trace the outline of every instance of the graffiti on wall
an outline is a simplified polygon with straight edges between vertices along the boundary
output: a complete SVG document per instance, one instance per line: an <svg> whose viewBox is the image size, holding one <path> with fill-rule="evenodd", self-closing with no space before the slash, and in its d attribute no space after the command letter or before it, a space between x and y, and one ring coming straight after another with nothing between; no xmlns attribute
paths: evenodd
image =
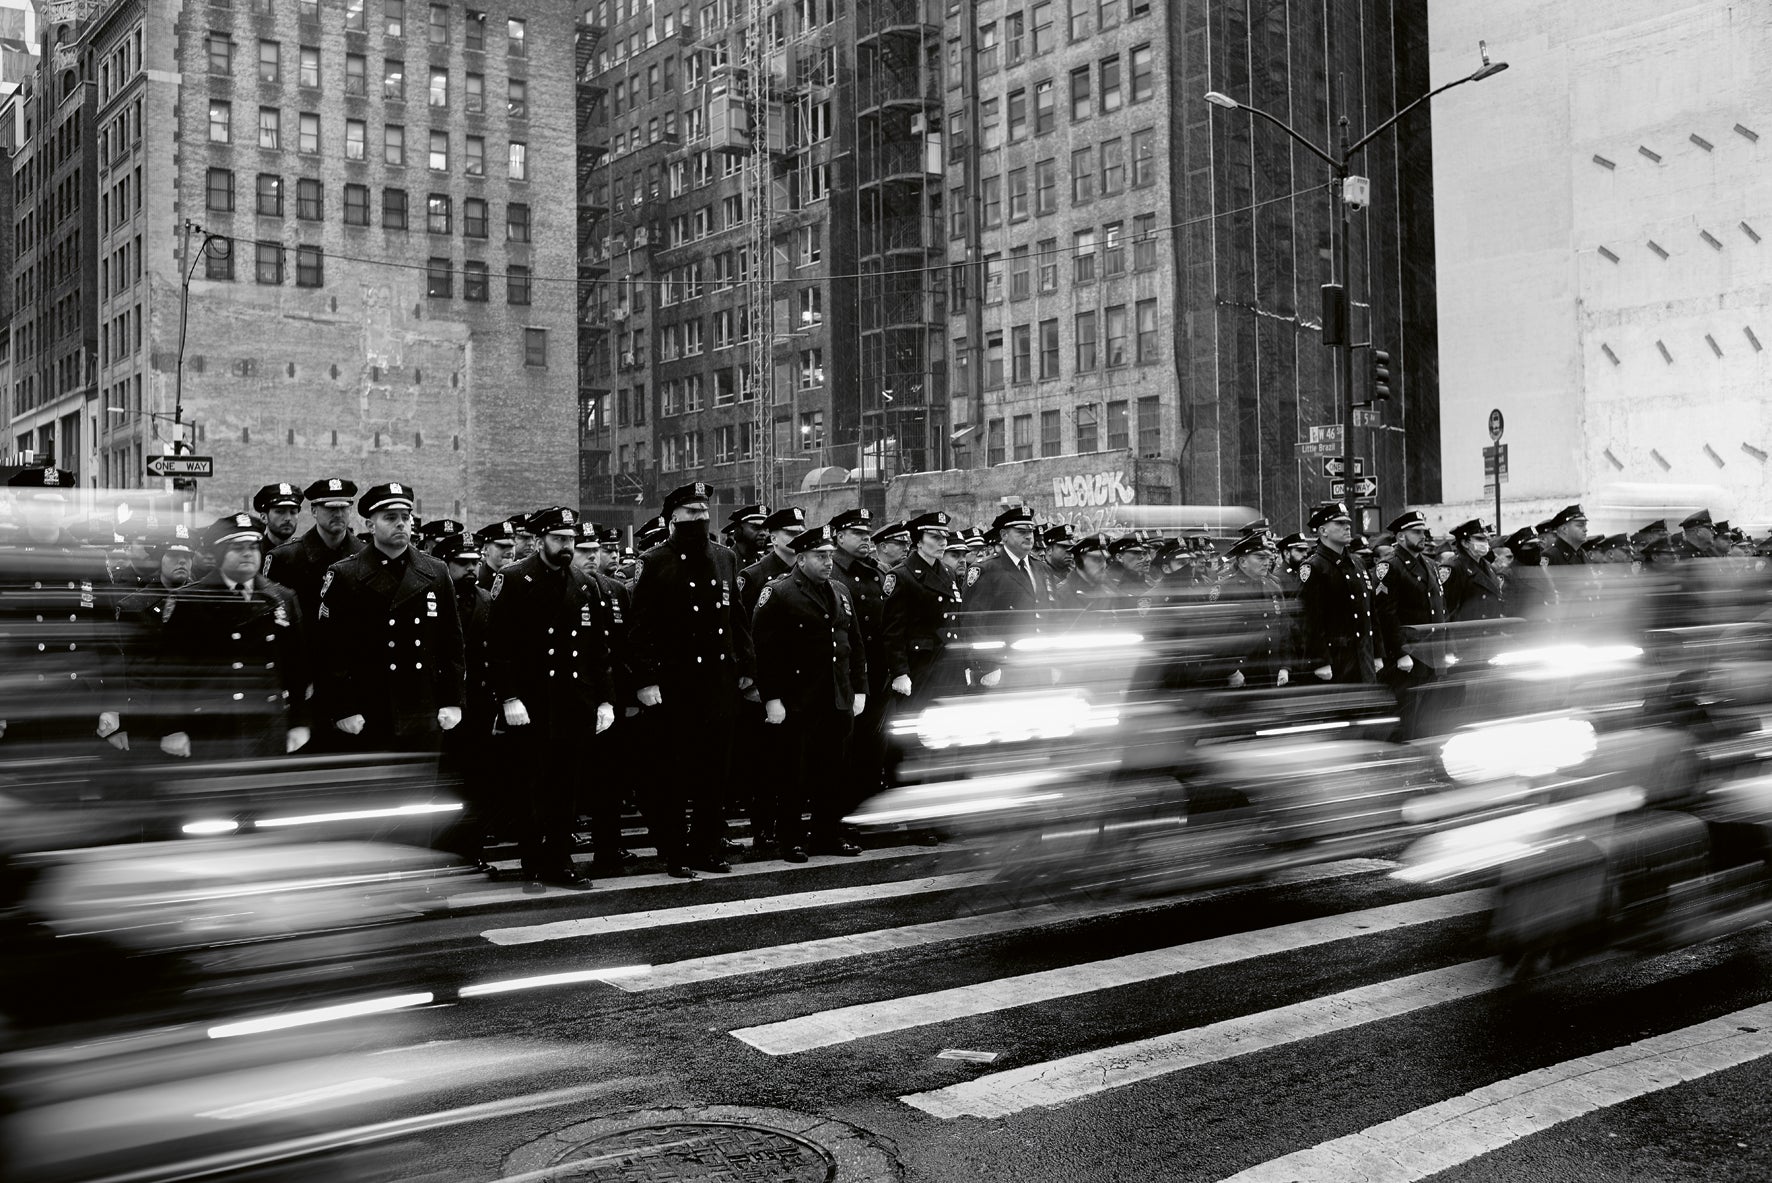
<svg viewBox="0 0 1772 1183"><path fill-rule="evenodd" d="M1121 530L1129 527L1117 510L1136 504L1136 491L1124 470L1104 470L1099 472L1052 477L1052 510L1044 515L1049 521L1066 523L1079 534Z"/></svg>

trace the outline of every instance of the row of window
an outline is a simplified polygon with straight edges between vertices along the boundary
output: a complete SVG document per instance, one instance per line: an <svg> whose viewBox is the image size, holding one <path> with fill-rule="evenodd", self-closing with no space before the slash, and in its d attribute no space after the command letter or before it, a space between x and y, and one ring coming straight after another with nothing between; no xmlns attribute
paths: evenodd
<svg viewBox="0 0 1772 1183"><path fill-rule="evenodd" d="M1074 232L1070 250L1062 253L1057 237L1013 247L1006 258L1000 253L987 254L982 262L983 300L989 304L1004 300L1006 277L1009 300L1027 300L1036 288L1040 294L1057 293L1067 253L1070 263L1070 281L1076 285L1090 285L1098 279L1112 279L1128 273L1127 241L1124 221L1114 221ZM1146 213L1133 217L1130 261L1133 272L1155 269L1159 260L1155 213ZM950 267L951 297L955 306L964 306L973 278L973 264L955 264Z"/></svg>
<svg viewBox="0 0 1772 1183"><path fill-rule="evenodd" d="M261 217L285 217L286 180L279 174L259 173L256 179L253 211ZM206 207L214 212L236 211L235 177L232 169L210 168L207 175ZM297 178L295 216L308 222L325 220L325 183L315 178ZM366 227L370 225L371 191L368 185L346 183L343 187L343 224ZM446 235L454 234L454 201L449 194L430 193L425 200L426 231L431 234ZM471 196L462 200L462 234L469 239L489 238L491 202ZM386 188L382 190L382 229L408 230L408 195L405 189ZM506 203L506 242L529 243L532 235L531 209L526 203Z"/></svg>
<svg viewBox="0 0 1772 1183"><path fill-rule="evenodd" d="M1055 20L1055 0L1041 0L1025 10L1007 14L1000 20L981 23L977 28L975 44L977 70L980 75L994 73L1001 64L1011 68L1030 58L1046 55L1056 49ZM1123 19L1147 17L1151 10L1151 0L1068 0L1068 30L1071 43L1087 40L1096 31L1117 27ZM962 45L960 37L949 39L949 70L956 86L960 77Z"/></svg>
<svg viewBox="0 0 1772 1183"><path fill-rule="evenodd" d="M1104 450L1123 450L1132 447L1135 410L1138 452L1142 457L1159 454L1161 447L1161 401L1159 396L1146 396L1131 404L1122 399L1106 403L1106 432L1103 436L1102 403L1086 403L1075 407L1075 453L1081 454ZM986 463L994 466L1010 460L1020 461L1036 458L1034 413L1008 417L1007 443L1004 418L986 420ZM1044 458L1066 454L1063 449L1063 413L1057 410L1039 411L1038 455Z"/></svg>
<svg viewBox="0 0 1772 1183"><path fill-rule="evenodd" d="M1123 304L1073 314L1073 374L1159 362L1162 354L1159 332L1158 301L1150 298L1130 306ZM1051 318L1032 324L1012 325L1007 332L995 328L984 333L983 380L985 389L999 389L1006 385L1062 378L1059 320ZM964 396L968 386L967 339L959 336L954 341L954 396Z"/></svg>
<svg viewBox="0 0 1772 1183"><path fill-rule="evenodd" d="M405 0L380 0L376 10L380 18L372 20L369 0L344 0L344 30L351 32L369 32L372 24L388 38L416 40L420 35L416 24L419 5ZM452 5L431 3L425 15L424 40L433 46L451 45L454 29ZM487 52L489 25L496 31L496 21L490 21L485 12L469 9L464 13L463 44L468 52ZM511 57L527 57L526 21L514 18L506 21L504 50ZM288 8L287 0L248 0L250 11L256 15L275 16ZM319 25L321 0L297 0L299 21L305 25ZM227 0L209 0L212 7L228 8L234 6Z"/></svg>
<svg viewBox="0 0 1772 1183"><path fill-rule="evenodd" d="M284 148L282 109L262 106L258 110L258 148L276 151ZM296 149L301 154L316 155L323 150L321 115L311 112L298 112ZM209 142L227 144L234 142L232 103L211 99L209 106ZM369 158L367 121L355 119L345 119L344 156L348 161L363 162ZM383 126L382 163L403 167L407 162L407 139L404 125L388 124ZM450 132L440 129L429 129L427 163L431 171L449 172L451 149ZM486 176L486 153L485 136L465 135L462 156L466 176L478 178ZM529 181L527 142L509 140L506 159L508 180Z"/></svg>
<svg viewBox="0 0 1772 1183"><path fill-rule="evenodd" d="M708 462L703 447L703 434L700 430L657 437L654 444L659 471L672 472L699 468ZM755 423L742 422L714 427L713 432L713 465L728 465L752 460L755 456L756 440ZM631 459L628 444L618 448L618 466L622 472L631 471L629 464L640 455L644 445L635 444ZM810 429L802 433L802 449L811 450L822 445L822 412L816 412L819 419L818 444L807 442L812 436Z"/></svg>
<svg viewBox="0 0 1772 1183"><path fill-rule="evenodd" d="M1154 185L1157 178L1156 128L1136 130L1129 139L1117 137L1073 150L1070 160L1070 206L1087 206L1099 197L1105 198ZM1058 212L1056 157L1037 161L1032 165L981 178L979 207L983 228L987 230ZM949 211L950 237L963 238L967 234L968 208L963 188L950 190Z"/></svg>
<svg viewBox="0 0 1772 1183"><path fill-rule="evenodd" d="M232 75L236 45L223 33L212 32L205 38L211 75ZM384 58L380 93L385 100L404 102L407 98L407 68L404 59ZM360 54L346 54L342 93L365 97L369 92L368 57ZM459 98L468 114L484 114L488 110L485 74L467 71ZM451 104L451 75L447 66L428 66L427 106L446 110ZM321 49L303 45L298 48L297 75L300 87L317 90L321 85ZM259 41L259 81L276 82L282 74L281 47L276 41ZM506 114L513 118L528 118L527 81L518 77L507 79Z"/></svg>

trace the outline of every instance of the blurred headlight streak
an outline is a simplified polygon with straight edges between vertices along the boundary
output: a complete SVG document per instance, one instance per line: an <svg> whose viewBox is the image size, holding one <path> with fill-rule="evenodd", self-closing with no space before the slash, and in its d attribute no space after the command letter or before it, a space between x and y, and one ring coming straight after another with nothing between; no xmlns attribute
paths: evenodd
<svg viewBox="0 0 1772 1183"><path fill-rule="evenodd" d="M1593 726L1585 720L1569 718L1549 718L1506 723L1454 733L1440 749L1447 776L1464 785L1499 779L1542 776L1583 763L1593 756L1597 746Z"/></svg>
<svg viewBox="0 0 1772 1183"><path fill-rule="evenodd" d="M1125 632L1083 632L1028 637L1017 640L1009 647L1018 652L1068 652L1128 648L1141 645L1144 639L1141 634Z"/></svg>
<svg viewBox="0 0 1772 1183"><path fill-rule="evenodd" d="M651 965L637 965L565 972L462 986L458 993L461 998L471 998L545 987L607 980L613 978L641 976L651 972Z"/></svg>
<svg viewBox="0 0 1772 1183"><path fill-rule="evenodd" d="M1579 799L1477 823L1424 838L1403 855L1406 865L1391 874L1396 879L1425 884L1497 868L1506 863L1537 852L1572 829L1643 808L1647 795L1639 788L1609 790Z"/></svg>
<svg viewBox="0 0 1772 1183"><path fill-rule="evenodd" d="M1576 677L1616 670L1631 664L1643 656L1643 650L1637 646L1625 644L1597 645L1564 644L1505 651L1490 658L1490 664L1498 668L1512 669L1526 676L1553 678Z"/></svg>
<svg viewBox="0 0 1772 1183"><path fill-rule="evenodd" d="M1275 737L1345 729L1351 726L1350 722L1343 720L1309 724L1259 730L1255 734L1259 737Z"/></svg>
<svg viewBox="0 0 1772 1183"><path fill-rule="evenodd" d="M427 1005L434 1001L432 993L424 992L372 999L220 1025L208 1029L208 1038L217 1039L256 1034Z"/></svg>
<svg viewBox="0 0 1772 1183"><path fill-rule="evenodd" d="M953 747L1069 738L1084 732L1111 728L1120 722L1119 710L1110 706L1095 706L1079 691L1017 695L999 695L938 704L923 711L916 720L916 735L924 747L937 750Z"/></svg>
<svg viewBox="0 0 1772 1183"><path fill-rule="evenodd" d="M211 819L191 822L183 824L180 829L185 835L200 836L207 836L233 833L239 829L239 822L227 819Z"/></svg>
<svg viewBox="0 0 1772 1183"><path fill-rule="evenodd" d="M426 803L381 809L335 812L259 819L254 822L256 828L267 829L336 822L423 815L462 810L461 803Z"/></svg>

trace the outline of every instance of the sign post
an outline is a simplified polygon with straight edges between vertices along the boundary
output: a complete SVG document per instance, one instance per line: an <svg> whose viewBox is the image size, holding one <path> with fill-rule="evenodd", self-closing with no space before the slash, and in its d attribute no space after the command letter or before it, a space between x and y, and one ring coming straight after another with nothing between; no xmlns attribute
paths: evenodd
<svg viewBox="0 0 1772 1183"><path fill-rule="evenodd" d="M1490 412L1488 419L1488 431L1494 446L1485 450L1485 474L1494 481L1495 501L1495 529L1498 535L1502 532L1501 513L1501 485L1506 479L1508 466L1507 447L1500 442L1504 433L1505 421L1503 413L1498 407Z"/></svg>

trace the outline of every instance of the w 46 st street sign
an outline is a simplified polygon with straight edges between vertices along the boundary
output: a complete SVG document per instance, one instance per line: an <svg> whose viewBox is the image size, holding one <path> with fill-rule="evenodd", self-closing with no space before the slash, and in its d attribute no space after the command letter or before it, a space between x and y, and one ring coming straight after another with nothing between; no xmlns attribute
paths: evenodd
<svg viewBox="0 0 1772 1183"><path fill-rule="evenodd" d="M214 477L214 457L193 455L171 456L162 456L147 457L145 468L149 475L159 477Z"/></svg>

